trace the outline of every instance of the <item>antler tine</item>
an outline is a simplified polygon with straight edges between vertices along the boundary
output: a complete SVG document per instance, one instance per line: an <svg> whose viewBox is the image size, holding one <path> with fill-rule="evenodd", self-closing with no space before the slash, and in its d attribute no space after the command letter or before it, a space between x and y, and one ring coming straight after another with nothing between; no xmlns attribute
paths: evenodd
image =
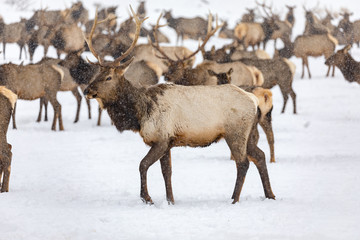
<svg viewBox="0 0 360 240"><path fill-rule="evenodd" d="M200 50L204 48L204 47L208 41L216 32L216 31L222 27L224 23L223 22L220 26L218 23L218 17L216 14L216 25L214 29L207 32L207 34L204 40L203 39L203 43L199 46L197 50L188 56L183 58L182 61L189 59L197 54ZM212 24L212 15L210 12L209 17L209 22L208 26L211 26ZM208 29L209 31L209 28Z"/></svg>
<svg viewBox="0 0 360 240"><path fill-rule="evenodd" d="M160 26L159 27L159 22L163 14L164 13L161 13L154 28L154 34L153 32L155 43L151 40L150 36L148 36L148 40L152 47L158 51L162 56L162 57L157 55L155 56L161 59L164 59L170 61L174 61L160 48L159 43L157 37L157 32L158 28L162 27L164 25Z"/></svg>
<svg viewBox="0 0 360 240"><path fill-rule="evenodd" d="M94 48L93 47L92 42L92 38L96 27L98 23L97 24L98 18L98 10L96 9L95 17L93 25L91 29L90 36L89 34L89 39L87 39L83 31L83 34L84 38L89 48L89 49L93 55L97 58L99 64L102 65L102 61L98 54L96 52ZM93 63L88 59L87 57L87 61L91 63Z"/></svg>
<svg viewBox="0 0 360 240"><path fill-rule="evenodd" d="M136 24L136 29L135 36L131 45L124 54L123 54L119 57L114 60L114 64L118 64L119 63L129 55L132 51L136 44L139 37L142 23L147 19L149 18L147 17L140 20L136 13L135 13L133 9L130 4L130 9L135 20Z"/></svg>

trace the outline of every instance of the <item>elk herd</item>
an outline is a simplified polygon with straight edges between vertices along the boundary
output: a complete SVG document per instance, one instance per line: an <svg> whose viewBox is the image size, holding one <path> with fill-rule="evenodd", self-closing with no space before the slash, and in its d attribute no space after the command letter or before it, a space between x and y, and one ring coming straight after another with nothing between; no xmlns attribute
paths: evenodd
<svg viewBox="0 0 360 240"><path fill-rule="evenodd" d="M238 202L250 160L254 163L260 175L266 198L275 199L270 184L264 153L257 145L259 139L258 124L264 130L270 149L270 162L275 162L274 137L271 114L273 109L271 87L279 86L283 99L282 113L284 113L289 95L293 104L293 114L297 113L295 92L292 85L295 74L295 65L288 59L294 56L302 59L302 79L306 68L311 79L308 57L324 56L329 69L338 67L347 81L360 83L360 65L349 53L352 44L360 42L360 21L350 22L350 12L344 12L338 26L332 25L333 15L328 11L324 20L317 17L314 10L304 8L305 29L303 34L294 38L292 30L296 19L294 13L296 6L286 6L287 13L283 20L267 4L256 2L257 8L245 8L248 12L242 16L234 29L230 29L227 22L221 22L210 13L207 20L201 17L190 18L176 17L177 12L169 10L161 13L156 23L148 30L143 23L147 18L145 2L141 2L136 12L130 7L131 15L118 26L117 6L97 9L95 19L89 19L87 10L79 0L66 10L50 11L44 8L33 12L33 16L16 23L7 24L0 18L0 32L3 48L3 58L7 59L6 44L17 43L20 49L19 59L28 54L31 62L39 45L44 49L42 61L25 65L9 63L0 65L0 180L1 192L8 192L12 153L6 137L11 117L13 128L17 128L15 120L16 99L32 100L40 99L40 107L37 122L41 121L43 107L47 121L47 107L49 100L54 110L51 130L64 130L61 104L57 97L58 91L71 91L76 98L77 106L74 123L78 122L83 91L88 107L88 117L91 118L90 99L96 99L99 104L98 125L101 125L101 111L105 108L118 131L130 130L138 132L150 149L140 163L139 169L141 178L140 197L145 203L153 203L147 188L147 172L150 166L159 159L165 183L167 202L174 204L171 179L171 148L178 146L204 147L225 138L236 166L237 174L232 198L234 203ZM231 39L232 43L219 48L205 47L211 38L215 38L218 32L217 37ZM166 26L176 32L176 46L161 46L163 42L170 43L169 38L160 31ZM196 50L192 51L183 45L186 39L193 39L201 42ZM275 49L273 59L266 51L267 43L273 39ZM58 59L47 57L49 46L56 49ZM82 57L84 51L90 51L95 58L96 63ZM146 37L149 43L137 44L139 37ZM277 38L283 42L283 49L277 49ZM201 52L203 61L193 66ZM337 45L346 45L343 49L334 52ZM114 61L105 61L106 56L112 57ZM162 18L167 24L159 25ZM162 77L166 83L158 83Z"/></svg>

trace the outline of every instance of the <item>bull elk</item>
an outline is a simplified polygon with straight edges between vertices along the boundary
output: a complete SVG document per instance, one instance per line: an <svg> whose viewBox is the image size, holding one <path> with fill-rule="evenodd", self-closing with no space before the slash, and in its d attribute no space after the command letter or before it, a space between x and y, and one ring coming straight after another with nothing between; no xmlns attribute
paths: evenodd
<svg viewBox="0 0 360 240"><path fill-rule="evenodd" d="M261 178L266 198L276 199L271 189L270 183L265 161L264 153L254 144L248 142L249 136L257 121L258 107L257 98L252 94L246 92L235 86L230 84L215 86L183 86L168 84L161 84L145 89L136 89L124 76L125 69L133 59L120 64L133 49L139 36L141 24L145 19L139 20L131 8L137 27L134 42L126 52L111 63L103 63L91 45L91 34L87 41L92 52L97 59L101 69L96 79L83 91L87 98L96 98L108 112L117 129L121 132L127 130L139 132L145 143L152 148L142 160L139 167L141 182L140 196L143 201L151 204L152 200L147 190L147 172L150 166L160 159L161 166L166 188L166 197L169 203L174 203L171 180L171 148L177 146L189 146L193 147L206 146L224 137L235 159L237 170L237 178L232 197L234 203L239 201L240 194L249 165L247 155L253 156ZM214 102L213 99L220 99Z"/></svg>

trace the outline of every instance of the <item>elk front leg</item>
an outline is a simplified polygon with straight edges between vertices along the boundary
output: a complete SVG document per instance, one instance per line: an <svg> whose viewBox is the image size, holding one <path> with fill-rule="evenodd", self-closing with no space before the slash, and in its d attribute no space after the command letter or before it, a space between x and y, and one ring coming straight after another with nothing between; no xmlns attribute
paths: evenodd
<svg viewBox="0 0 360 240"><path fill-rule="evenodd" d="M147 154L142 160L139 167L140 174L141 180L141 187L140 196L142 200L146 203L153 204L152 200L148 193L147 184L147 172L149 167L165 154L168 149L168 143L155 143L151 148Z"/></svg>
<svg viewBox="0 0 360 240"><path fill-rule="evenodd" d="M163 177L165 182L166 194L167 200L169 204L174 204L174 199L172 189L171 177L172 173L171 158L171 153L169 149L165 154L160 160Z"/></svg>

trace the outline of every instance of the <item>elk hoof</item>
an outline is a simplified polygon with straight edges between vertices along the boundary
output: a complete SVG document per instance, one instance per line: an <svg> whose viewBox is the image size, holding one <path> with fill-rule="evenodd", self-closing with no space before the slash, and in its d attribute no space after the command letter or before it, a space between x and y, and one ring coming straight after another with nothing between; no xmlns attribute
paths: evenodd
<svg viewBox="0 0 360 240"><path fill-rule="evenodd" d="M275 197L275 195L273 194L266 196L266 198L276 200Z"/></svg>
<svg viewBox="0 0 360 240"><path fill-rule="evenodd" d="M151 205L153 205L154 204L150 196L145 196L147 197L141 197L141 200L145 203Z"/></svg>

